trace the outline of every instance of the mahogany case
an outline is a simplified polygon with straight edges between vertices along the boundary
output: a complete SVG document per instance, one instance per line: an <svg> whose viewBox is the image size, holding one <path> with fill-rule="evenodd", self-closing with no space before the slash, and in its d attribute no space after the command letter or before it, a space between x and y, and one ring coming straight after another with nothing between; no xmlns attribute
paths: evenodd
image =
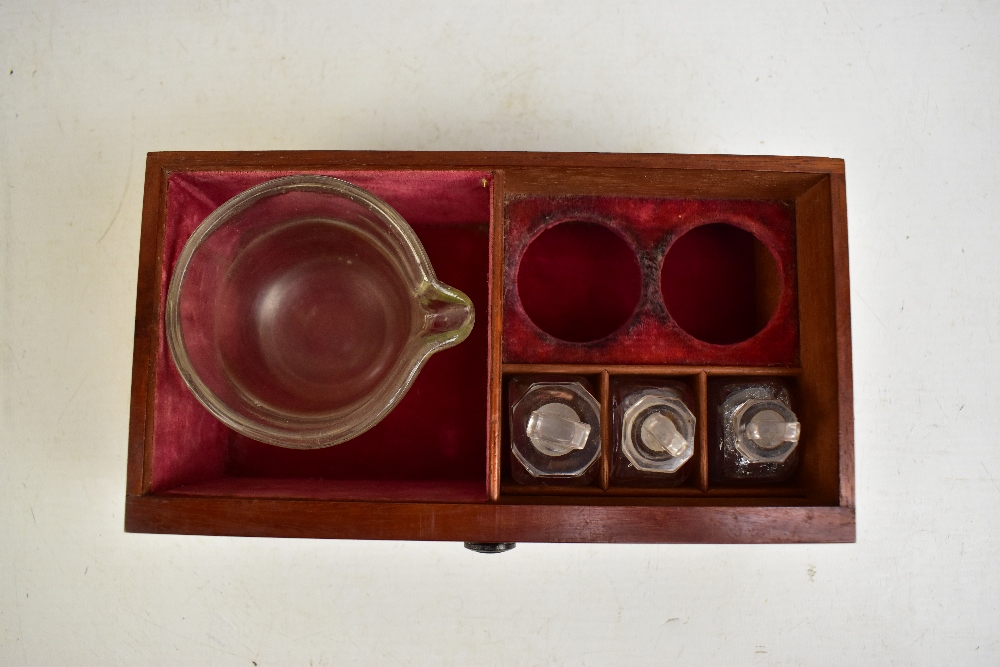
<svg viewBox="0 0 1000 667"><path fill-rule="evenodd" d="M127 531L189 534L493 542L847 542L855 540L852 373L844 161L829 158L568 153L295 151L150 153L147 160L137 291L125 524ZM355 440L318 451L285 450L241 437L213 418L185 388L166 347L163 325L166 287L183 243L212 210L237 193L272 178L299 173L329 174L363 187L395 207L419 236L440 279L470 295L478 313L475 329L466 342L433 356L399 406L381 423ZM515 484L510 475L506 388L509 378L522 374L585 375L601 402L603 450L595 483L576 487ZM789 385L802 427L798 472L782 485L715 484L710 469L711 388L730 378L777 377ZM683 483L669 487L617 483L610 471L610 397L616 381L638 377L678 379L688 387L697 421L695 453Z"/></svg>

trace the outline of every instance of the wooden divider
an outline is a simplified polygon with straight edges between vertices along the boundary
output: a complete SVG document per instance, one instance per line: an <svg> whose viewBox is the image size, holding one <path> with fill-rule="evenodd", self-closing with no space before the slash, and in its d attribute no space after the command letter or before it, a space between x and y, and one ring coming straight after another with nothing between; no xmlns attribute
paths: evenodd
<svg viewBox="0 0 1000 667"><path fill-rule="evenodd" d="M501 367L502 358L503 272L503 206L504 176L503 171L494 171L491 187L492 206L491 221L490 285L489 290L490 305L489 322L489 370L488 374L489 392L486 475L488 499L493 502L499 499L501 478L502 422L505 417L503 407L503 377Z"/></svg>
<svg viewBox="0 0 1000 667"><path fill-rule="evenodd" d="M708 430L709 419L708 404L707 373L703 370L698 373L696 384L697 408L696 442L697 451L696 456L698 463L698 483L701 491L706 493L709 489L709 463Z"/></svg>
<svg viewBox="0 0 1000 667"><path fill-rule="evenodd" d="M607 370L601 370L600 395L601 435L602 439L601 446L600 471L600 486L603 491L607 491L610 484L611 460L611 431L610 390L610 376Z"/></svg>

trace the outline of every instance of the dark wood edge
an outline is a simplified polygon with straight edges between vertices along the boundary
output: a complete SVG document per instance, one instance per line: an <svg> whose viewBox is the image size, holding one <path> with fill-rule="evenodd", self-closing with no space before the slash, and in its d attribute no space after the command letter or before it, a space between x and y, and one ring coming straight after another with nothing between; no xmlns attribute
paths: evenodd
<svg viewBox="0 0 1000 667"><path fill-rule="evenodd" d="M494 171L491 193L492 201L491 231L492 251L490 259L490 328L488 333L489 341L489 415L487 451L487 495L489 500L494 502L499 498L500 488L502 443L501 434L503 414L502 403L503 378L501 365L502 357L503 277L503 180L504 176L502 171Z"/></svg>
<svg viewBox="0 0 1000 667"><path fill-rule="evenodd" d="M150 349L149 376L147 391L146 424L144 439L144 460L142 492L149 493L152 481L152 449L155 420L155 392L154 385L157 371L159 336L164 324L163 314L160 309L162 293L160 277L163 271L164 253L163 247L166 227L167 191L170 171L164 164L159 163L159 183L158 204L155 210L155 233L151 240L155 242L155 261L151 275L154 282L146 305L151 320L149 345Z"/></svg>
<svg viewBox="0 0 1000 667"><path fill-rule="evenodd" d="M404 151L182 151L151 153L169 171L213 169L271 169L276 170L384 167L403 168L469 168L492 169L508 167L607 167L791 172L806 173L844 173L843 159L819 157L667 154L663 153L633 154L580 152Z"/></svg>
<svg viewBox="0 0 1000 667"><path fill-rule="evenodd" d="M854 434L854 411L852 345L847 212L845 176L841 173L830 176L834 264L835 275L834 279L836 312L836 330L838 357L839 421L839 435L840 505L847 507L855 507Z"/></svg>
<svg viewBox="0 0 1000 667"><path fill-rule="evenodd" d="M147 478L147 449L149 428L152 420L147 418L151 411L152 383L159 326L158 318L160 234L163 202L166 180L161 161L151 153L147 159L142 213L136 299L127 465L127 493L135 495L144 491Z"/></svg>
<svg viewBox="0 0 1000 667"><path fill-rule="evenodd" d="M509 542L702 543L798 543L851 542L855 541L855 514L852 507L719 507L634 505L630 506L581 506L575 505L387 503L195 498L171 498L150 495L126 497L126 532L273 537Z"/></svg>

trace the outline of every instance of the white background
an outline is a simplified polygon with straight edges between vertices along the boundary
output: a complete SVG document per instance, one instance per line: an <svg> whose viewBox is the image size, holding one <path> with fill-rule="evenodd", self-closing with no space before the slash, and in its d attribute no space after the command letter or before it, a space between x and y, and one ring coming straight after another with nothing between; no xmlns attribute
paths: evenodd
<svg viewBox="0 0 1000 667"><path fill-rule="evenodd" d="M1000 449L998 443L1000 216L1000 7L992 2L779 3L465 2L448 3L5 2L0 5L0 659L2 665L679 664L1000 664ZM858 542L850 546L564 546L523 544L503 557L478 556L454 544L247 539L133 535L123 533L128 405L144 156L154 149L511 149L814 155L846 158L855 364Z"/></svg>

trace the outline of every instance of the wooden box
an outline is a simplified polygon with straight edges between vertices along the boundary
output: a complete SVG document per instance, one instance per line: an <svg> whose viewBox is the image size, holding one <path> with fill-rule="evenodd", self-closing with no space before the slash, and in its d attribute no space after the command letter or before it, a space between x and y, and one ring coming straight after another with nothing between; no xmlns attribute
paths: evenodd
<svg viewBox="0 0 1000 667"><path fill-rule="evenodd" d="M507 542L845 542L855 538L852 377L844 162L825 158L552 153L310 152L152 152L147 161L137 295L125 525L127 531L220 535ZM355 183L389 202L415 228L441 280L468 293L477 308L477 325L468 341L432 357L409 393L388 418L355 441L316 451L283 450L235 435L205 411L182 384L167 350L163 331L165 291L179 250L196 225L225 199L266 180L295 173L324 173ZM515 484L510 475L506 387L511 377L526 374L580 374L590 381L601 403L604 446L595 483L581 487ZM717 381L747 377L782 378L792 389L803 430L797 474L781 486L715 484L710 461L711 390ZM616 381L632 377L675 378L689 385L697 418L696 450L686 482L671 488L652 488L615 482L610 471L609 400ZM606 242L598 228L613 231L624 244Z"/></svg>

